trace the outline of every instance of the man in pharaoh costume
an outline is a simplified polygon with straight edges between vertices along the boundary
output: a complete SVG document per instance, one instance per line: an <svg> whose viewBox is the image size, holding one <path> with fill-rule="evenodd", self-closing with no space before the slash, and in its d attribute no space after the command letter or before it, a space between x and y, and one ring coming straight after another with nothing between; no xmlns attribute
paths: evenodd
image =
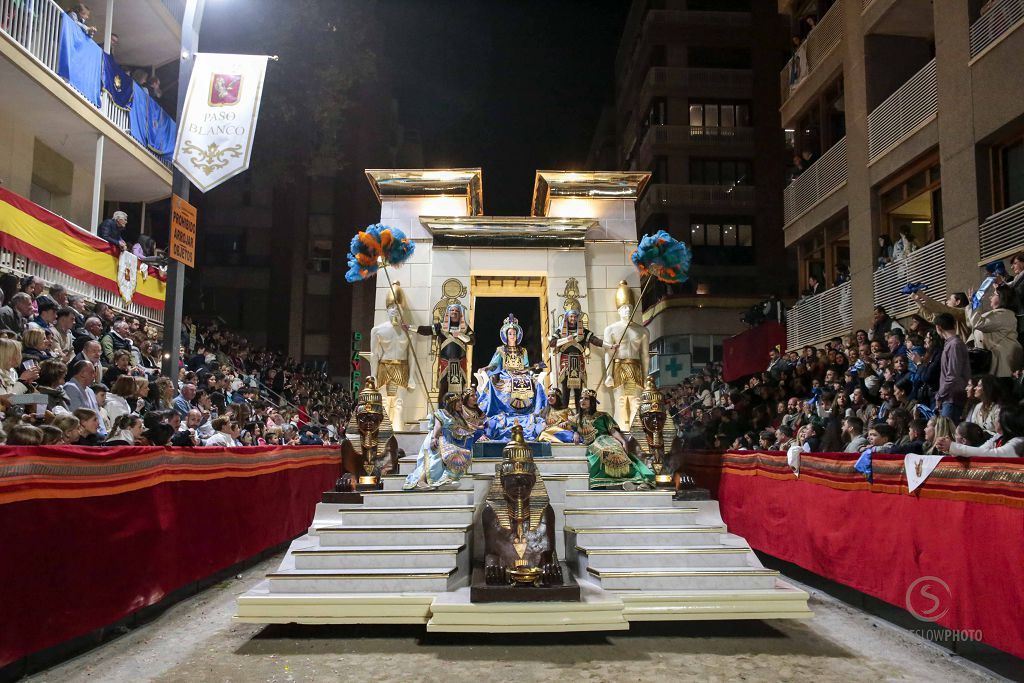
<svg viewBox="0 0 1024 683"><path fill-rule="evenodd" d="M472 445L482 433L482 426L473 427L467 424L462 413L462 404L460 396L449 391L442 399L442 407L431 412L429 432L420 449L414 471L409 474L403 486L403 490L426 490L458 487L459 481L469 470L472 460Z"/></svg>
<svg viewBox="0 0 1024 683"><path fill-rule="evenodd" d="M605 343L582 324L580 304L573 301L563 316L558 333L550 338L549 345L558 355L558 367L557 380L563 399L568 403L571 394L573 398L573 406L579 409L580 392L587 386L586 363L589 353L589 346L604 347Z"/></svg>
<svg viewBox="0 0 1024 683"><path fill-rule="evenodd" d="M372 328L370 336L371 353L376 363L374 371L378 388L383 396L384 407L396 431L403 431L406 427L404 420L404 403L408 393L416 387L410 373L412 345L406 331L402 326L402 316L399 308L405 304L402 291L396 281L394 289L395 296L389 291L386 301L388 320Z"/></svg>
<svg viewBox="0 0 1024 683"><path fill-rule="evenodd" d="M589 464L590 489L611 488L623 488L629 490L654 486L655 473L645 464L628 453L625 440L616 422L609 414L597 410L598 403L596 393L588 388L582 393L580 411L567 422L576 434L578 441L586 445Z"/></svg>
<svg viewBox="0 0 1024 683"><path fill-rule="evenodd" d="M523 332L515 316L509 315L504 321L499 334L502 344L496 350L490 362L482 371L483 380L479 393L479 406L488 417L488 437L495 440L507 441L515 424L522 426L526 440L535 440L546 426L541 415L547 404L545 391L534 376L546 367L542 362L530 366L527 349L520 345Z"/></svg>
<svg viewBox="0 0 1024 683"><path fill-rule="evenodd" d="M555 516L543 481L539 474L528 445L524 441L522 428L517 425L512 428L511 438L503 451L503 461L497 466L482 514L485 552L484 563L485 582L490 585L517 584L559 586L563 585L563 575L556 553L555 533L556 529Z"/></svg>
<svg viewBox="0 0 1024 683"><path fill-rule="evenodd" d="M458 303L453 303L446 308L443 319L434 325L416 327L416 332L421 335L432 336L437 342L438 372L438 392L441 397L450 391L460 394L469 387L468 375L466 366L467 348L475 342L474 332L467 324L464 307Z"/></svg>
<svg viewBox="0 0 1024 683"><path fill-rule="evenodd" d="M614 412L616 421L624 425L630 425L639 404L639 398L649 366L649 332L641 325L630 321L632 309L637 304L632 290L624 280L619 282L615 300L620 319L606 327L603 337L611 346L611 350L605 357L607 377L605 385L613 391L615 406Z"/></svg>

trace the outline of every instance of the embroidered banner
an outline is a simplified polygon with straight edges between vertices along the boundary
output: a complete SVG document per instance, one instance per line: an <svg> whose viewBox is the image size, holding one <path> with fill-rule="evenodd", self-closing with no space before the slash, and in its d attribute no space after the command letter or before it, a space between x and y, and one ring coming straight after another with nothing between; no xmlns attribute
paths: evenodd
<svg viewBox="0 0 1024 683"><path fill-rule="evenodd" d="M259 109L267 60L266 56L202 53L197 55L184 106L174 151L174 164L201 191L206 192L248 168Z"/></svg>
<svg viewBox="0 0 1024 683"><path fill-rule="evenodd" d="M103 90L107 92L114 104L122 109L127 110L131 109L134 97L133 81L125 70L107 53L103 53Z"/></svg>

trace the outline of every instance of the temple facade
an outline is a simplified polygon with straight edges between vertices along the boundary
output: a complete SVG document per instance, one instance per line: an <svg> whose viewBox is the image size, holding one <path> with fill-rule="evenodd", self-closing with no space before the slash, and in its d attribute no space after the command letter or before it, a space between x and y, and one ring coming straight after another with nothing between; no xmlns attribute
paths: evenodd
<svg viewBox="0 0 1024 683"><path fill-rule="evenodd" d="M390 270L391 284L400 283L403 319L412 327L436 324L450 303L461 303L477 339L469 350L469 372L486 365L499 342L497 325L510 312L516 312L524 328L524 343L530 350L531 362L542 361L552 367L546 341L569 304L578 303L586 325L597 334L619 319L615 297L622 280L638 295L640 280L629 258L636 246L635 202L651 175L647 173L537 171L529 217L484 216L481 168L432 170L367 170L367 176L381 203L381 223L404 231L416 244L415 254L403 268ZM407 427L427 414L427 400L436 400L437 348L430 337L413 335L414 352L428 384L425 391L414 367L409 367L415 388L405 393L403 416ZM598 387L604 368L604 350L594 349L587 361L587 385L599 391L603 405L612 405L612 395L606 387ZM377 276L374 326L388 322L389 279L382 274ZM377 363L371 359L372 372L377 372Z"/></svg>

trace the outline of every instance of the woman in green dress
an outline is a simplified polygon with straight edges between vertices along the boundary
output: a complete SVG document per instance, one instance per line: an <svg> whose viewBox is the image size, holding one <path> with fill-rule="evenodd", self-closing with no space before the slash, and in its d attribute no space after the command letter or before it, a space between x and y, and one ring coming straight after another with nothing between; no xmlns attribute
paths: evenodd
<svg viewBox="0 0 1024 683"><path fill-rule="evenodd" d="M579 413L568 421L579 442L586 444L589 464L589 487L593 489L621 487L627 489L653 487L655 473L642 462L628 454L625 440L613 418L605 412L597 410L597 399L595 391L588 389L582 392Z"/></svg>

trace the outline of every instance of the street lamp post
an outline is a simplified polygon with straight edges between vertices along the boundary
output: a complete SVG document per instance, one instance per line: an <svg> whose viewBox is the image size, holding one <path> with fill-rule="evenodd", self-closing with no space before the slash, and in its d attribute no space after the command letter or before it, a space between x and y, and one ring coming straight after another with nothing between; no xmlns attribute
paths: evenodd
<svg viewBox="0 0 1024 683"><path fill-rule="evenodd" d="M171 259L168 266L164 321L164 329L162 373L176 382L178 375L178 352L181 342L183 294L185 267L181 262ZM199 34L206 0L187 0L181 30L181 51L179 55L179 73L177 91L177 122L181 123L185 99L199 45ZM190 182L177 167L173 167L172 192L187 201L189 197Z"/></svg>

